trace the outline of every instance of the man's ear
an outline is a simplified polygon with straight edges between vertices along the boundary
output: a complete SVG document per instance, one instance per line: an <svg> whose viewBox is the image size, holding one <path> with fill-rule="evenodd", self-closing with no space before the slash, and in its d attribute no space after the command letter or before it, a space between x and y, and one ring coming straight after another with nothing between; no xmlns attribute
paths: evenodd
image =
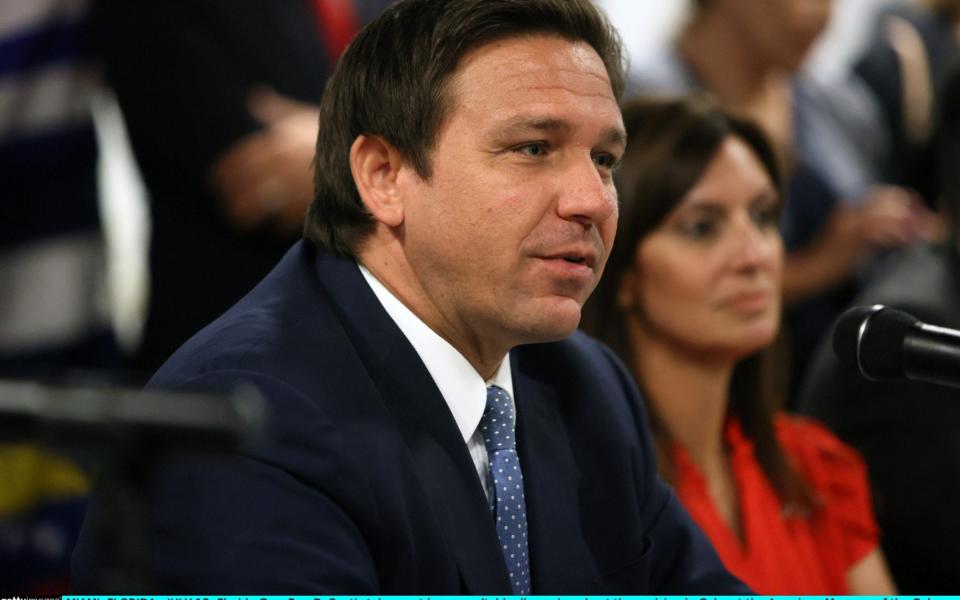
<svg viewBox="0 0 960 600"><path fill-rule="evenodd" d="M359 135L351 146L349 158L351 171L362 201L375 220L389 227L397 227L404 222L404 209L403 198L398 185L398 176L403 166L403 160L398 150L391 144L380 136Z"/></svg>

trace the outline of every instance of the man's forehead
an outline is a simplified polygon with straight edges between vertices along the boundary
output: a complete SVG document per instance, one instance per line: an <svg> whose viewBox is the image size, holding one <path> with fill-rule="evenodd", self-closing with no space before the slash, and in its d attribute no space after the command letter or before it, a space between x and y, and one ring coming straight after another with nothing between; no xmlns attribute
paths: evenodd
<svg viewBox="0 0 960 600"><path fill-rule="evenodd" d="M486 86L493 82L498 84L496 89L504 90L504 86L534 87L548 79L553 83L556 79L569 83L593 80L593 84L601 93L609 91L609 96L613 98L609 76L601 58L591 46L582 40L569 40L558 35L542 34L525 34L491 41L469 50L460 61L450 78L454 88Z"/></svg>
<svg viewBox="0 0 960 600"><path fill-rule="evenodd" d="M591 70L596 64L598 60L602 65L602 60L593 48L584 42L581 42L572 46L571 52L574 58L576 65L584 70ZM609 78L604 65L604 77L609 83Z"/></svg>
<svg viewBox="0 0 960 600"><path fill-rule="evenodd" d="M572 41L557 35L527 34L489 42L469 51L449 79L444 92L449 104L440 126L439 132L449 132L452 125L462 134L469 130L491 143L508 142L510 137L533 131L570 134L574 131L593 131L594 143L626 145L626 137L619 105L616 101L604 64L593 48L583 41ZM571 100L578 95L581 102L579 112ZM562 55L555 57L543 56L552 52Z"/></svg>
<svg viewBox="0 0 960 600"><path fill-rule="evenodd" d="M485 119L503 120L528 111L531 104L554 105L585 102L604 105L604 112L616 113L616 122L620 122L619 110L605 66L596 51L585 42L548 35L524 35L491 42L469 51L452 75L447 92L453 109L482 114Z"/></svg>

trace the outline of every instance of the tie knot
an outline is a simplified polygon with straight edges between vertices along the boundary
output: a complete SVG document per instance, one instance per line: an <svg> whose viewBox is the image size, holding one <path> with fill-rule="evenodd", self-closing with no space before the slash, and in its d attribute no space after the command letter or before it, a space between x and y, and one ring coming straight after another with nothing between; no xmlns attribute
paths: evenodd
<svg viewBox="0 0 960 600"><path fill-rule="evenodd" d="M512 449L516 447L514 431L514 409L509 393L494 384L487 388L487 400L485 410L480 422L480 431L485 443L488 453L504 449Z"/></svg>

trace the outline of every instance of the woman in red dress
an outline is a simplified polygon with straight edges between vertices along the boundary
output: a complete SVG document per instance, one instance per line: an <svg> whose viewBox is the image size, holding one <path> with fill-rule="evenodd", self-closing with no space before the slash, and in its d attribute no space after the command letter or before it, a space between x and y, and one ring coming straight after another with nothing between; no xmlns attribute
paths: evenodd
<svg viewBox="0 0 960 600"><path fill-rule="evenodd" d="M760 594L891 594L894 590L878 541L864 464L856 453L815 422L777 412L780 402L772 391L765 350L774 340L780 327L783 245L778 228L782 180L776 157L765 137L754 124L734 117L706 98L641 100L623 109L629 144L619 175L621 214L617 237L604 277L584 311L583 328L611 345L635 374L652 415L661 473L673 485L682 503L712 541L727 567Z"/></svg>

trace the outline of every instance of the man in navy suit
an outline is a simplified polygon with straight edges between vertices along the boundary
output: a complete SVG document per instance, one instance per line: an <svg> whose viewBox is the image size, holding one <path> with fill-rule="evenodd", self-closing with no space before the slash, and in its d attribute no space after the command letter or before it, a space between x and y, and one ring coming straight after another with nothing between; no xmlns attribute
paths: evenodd
<svg viewBox="0 0 960 600"><path fill-rule="evenodd" d="M608 350L576 331L582 305L601 275L617 225L617 198L611 175L626 142L617 99L623 87L622 50L611 27L589 0L401 0L361 32L345 53L323 97L316 164L317 197L309 213L306 236L247 297L185 344L154 376L152 388L227 391L245 382L257 386L270 403L273 418L267 439L249 455L226 461L182 461L167 467L155 482L151 532L155 578L162 591L388 594L746 593L746 589L724 570L709 544L656 474L646 417L631 378ZM85 586L98 559L86 535L74 556L75 584Z"/></svg>

